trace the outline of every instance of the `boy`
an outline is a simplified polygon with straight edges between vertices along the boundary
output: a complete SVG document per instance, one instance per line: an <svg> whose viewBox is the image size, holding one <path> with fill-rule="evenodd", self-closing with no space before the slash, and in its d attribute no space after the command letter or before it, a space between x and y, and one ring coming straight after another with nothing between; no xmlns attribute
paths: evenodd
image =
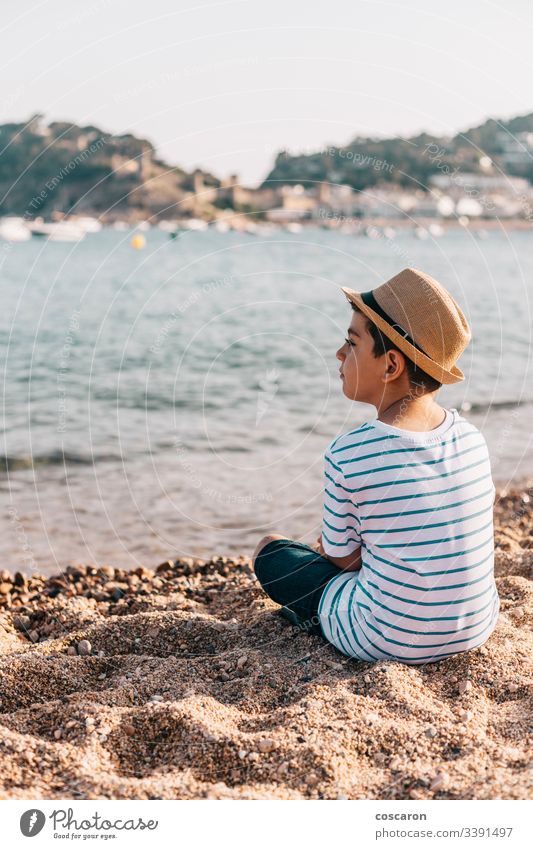
<svg viewBox="0 0 533 849"><path fill-rule="evenodd" d="M255 574L269 596L283 606L282 613L295 624L325 638L344 654L368 662L385 659L411 664L432 662L481 646L494 630L500 608L494 577L493 507L495 492L487 446L481 433L454 408L445 409L435 401L439 387L465 379L455 362L472 339L467 320L453 298L432 276L408 267L375 290L361 293L341 287L354 310L345 341L336 353L345 397L376 406L377 418L335 438L327 447L324 466L325 483L322 533L314 548L274 533L259 541L253 556Z"/></svg>

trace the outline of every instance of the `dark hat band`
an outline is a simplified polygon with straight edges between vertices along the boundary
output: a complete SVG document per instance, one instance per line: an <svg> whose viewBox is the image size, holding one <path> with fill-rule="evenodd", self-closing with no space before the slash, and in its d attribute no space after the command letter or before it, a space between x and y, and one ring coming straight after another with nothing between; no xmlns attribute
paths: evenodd
<svg viewBox="0 0 533 849"><path fill-rule="evenodd" d="M367 306L375 312L388 324L408 341L413 346L426 356L428 356L421 346L416 343L402 327L395 322L393 320L378 303L374 296L372 291L367 291L369 292L360 293L360 298L365 304Z"/></svg>

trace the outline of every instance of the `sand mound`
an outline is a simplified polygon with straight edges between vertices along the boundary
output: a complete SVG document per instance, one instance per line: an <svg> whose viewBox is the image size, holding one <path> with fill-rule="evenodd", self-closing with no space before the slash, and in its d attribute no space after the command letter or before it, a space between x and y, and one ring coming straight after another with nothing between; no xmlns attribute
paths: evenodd
<svg viewBox="0 0 533 849"><path fill-rule="evenodd" d="M391 662L368 664L346 659L319 637L302 634L277 615L278 607L264 596L256 581L248 559L162 563L156 572L70 566L65 575L46 579L2 576L0 627L0 790L2 798L228 798L521 799L533 797L532 745L533 561L531 509L522 492L512 494L498 504L496 573L502 614L496 631L484 648L418 668Z"/></svg>

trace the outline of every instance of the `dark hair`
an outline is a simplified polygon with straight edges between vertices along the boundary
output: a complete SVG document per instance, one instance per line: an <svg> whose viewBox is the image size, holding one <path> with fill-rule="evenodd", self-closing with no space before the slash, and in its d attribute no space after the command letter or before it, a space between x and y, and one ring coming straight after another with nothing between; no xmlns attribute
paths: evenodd
<svg viewBox="0 0 533 849"><path fill-rule="evenodd" d="M404 354L408 376L411 386L422 386L425 392L433 392L440 388L443 384L416 366L414 362ZM351 305L353 310L362 314L366 321L367 328L373 339L374 344L372 353L376 357L380 356L392 349L399 350L392 340L380 332L380 330L353 302Z"/></svg>

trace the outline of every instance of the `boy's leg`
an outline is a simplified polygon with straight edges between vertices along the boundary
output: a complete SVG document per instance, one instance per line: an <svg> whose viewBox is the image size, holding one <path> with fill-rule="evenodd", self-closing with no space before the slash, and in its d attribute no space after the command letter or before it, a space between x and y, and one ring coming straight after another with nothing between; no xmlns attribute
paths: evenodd
<svg viewBox="0 0 533 849"><path fill-rule="evenodd" d="M340 570L308 545L285 538L279 538L270 542L261 549L254 562L255 573L265 592L276 602L281 605L283 614L294 624L298 624L312 633L322 634L318 617L318 608L323 591L329 581L340 574Z"/></svg>

